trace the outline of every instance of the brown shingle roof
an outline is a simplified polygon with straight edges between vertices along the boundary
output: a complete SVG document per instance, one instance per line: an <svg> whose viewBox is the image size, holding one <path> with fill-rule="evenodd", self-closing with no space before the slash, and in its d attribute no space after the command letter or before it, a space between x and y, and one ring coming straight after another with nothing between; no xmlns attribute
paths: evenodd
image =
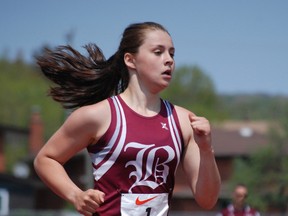
<svg viewBox="0 0 288 216"><path fill-rule="evenodd" d="M216 157L217 156L243 156L248 155L260 148L267 146L269 142L267 135L269 128L268 123L262 122L226 122L220 125L216 125L212 126L212 141Z"/></svg>

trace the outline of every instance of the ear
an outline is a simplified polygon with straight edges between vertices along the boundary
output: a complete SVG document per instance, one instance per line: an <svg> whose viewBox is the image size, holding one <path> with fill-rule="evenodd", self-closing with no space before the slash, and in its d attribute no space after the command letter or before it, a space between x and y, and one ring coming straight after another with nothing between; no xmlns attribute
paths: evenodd
<svg viewBox="0 0 288 216"><path fill-rule="evenodd" d="M124 56L124 61L127 67L131 69L136 69L136 67L134 63L134 56L130 53L125 53Z"/></svg>

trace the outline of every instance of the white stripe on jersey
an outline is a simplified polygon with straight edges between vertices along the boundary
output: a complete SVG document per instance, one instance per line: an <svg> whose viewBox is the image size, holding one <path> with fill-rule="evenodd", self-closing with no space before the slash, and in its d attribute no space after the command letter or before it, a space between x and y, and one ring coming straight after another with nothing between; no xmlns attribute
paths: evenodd
<svg viewBox="0 0 288 216"><path fill-rule="evenodd" d="M95 179L95 180L99 180L113 165L117 159L120 154L122 149L123 149L124 143L126 137L127 129L126 125L126 121L123 109L117 97L112 97L113 102L115 106L117 122L115 131L111 139L103 150L95 154L91 153L90 153L92 161L96 166L101 162L102 162L107 154L113 147L116 143L116 141L120 133L120 138L115 149L109 159L104 162L101 166L94 170L93 175L94 173ZM120 132L121 126L121 122L122 124L122 129Z"/></svg>
<svg viewBox="0 0 288 216"><path fill-rule="evenodd" d="M182 148L181 141L178 129L176 125L175 120L172 114L172 111L171 106L169 102L165 100L163 100L167 111L168 121L171 135L175 148L177 156L177 167L180 161L180 153ZM176 170L175 171L176 173Z"/></svg>

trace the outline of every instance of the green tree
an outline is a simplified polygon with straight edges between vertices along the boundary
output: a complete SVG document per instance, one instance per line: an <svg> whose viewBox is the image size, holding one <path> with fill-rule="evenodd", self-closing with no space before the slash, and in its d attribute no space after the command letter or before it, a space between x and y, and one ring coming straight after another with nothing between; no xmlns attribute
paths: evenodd
<svg viewBox="0 0 288 216"><path fill-rule="evenodd" d="M281 118L288 104L287 96L283 95L256 94L232 94L230 95L220 95L221 105L223 105L222 109L226 110L226 111L231 119L244 120L242 119L253 120L272 120Z"/></svg>
<svg viewBox="0 0 288 216"><path fill-rule="evenodd" d="M40 72L39 74L39 69L32 65L25 64L24 62L18 60L14 62L10 62L7 60L0 60L0 124L9 125L27 128L29 124L29 120L32 108L36 106L40 108L41 113L44 123L45 129L45 133L48 137L62 122L64 117L63 110L60 105L54 102L47 94L49 88L49 84L46 79L45 80Z"/></svg>

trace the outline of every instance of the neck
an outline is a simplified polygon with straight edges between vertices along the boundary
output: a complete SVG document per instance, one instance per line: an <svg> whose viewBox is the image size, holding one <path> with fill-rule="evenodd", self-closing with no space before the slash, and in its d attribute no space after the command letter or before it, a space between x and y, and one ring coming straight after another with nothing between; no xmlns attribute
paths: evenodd
<svg viewBox="0 0 288 216"><path fill-rule="evenodd" d="M149 94L142 92L133 91L132 89L128 88L120 95L125 102L128 106L136 112L144 116L153 116L159 112L161 108L161 103L160 98L158 94Z"/></svg>

